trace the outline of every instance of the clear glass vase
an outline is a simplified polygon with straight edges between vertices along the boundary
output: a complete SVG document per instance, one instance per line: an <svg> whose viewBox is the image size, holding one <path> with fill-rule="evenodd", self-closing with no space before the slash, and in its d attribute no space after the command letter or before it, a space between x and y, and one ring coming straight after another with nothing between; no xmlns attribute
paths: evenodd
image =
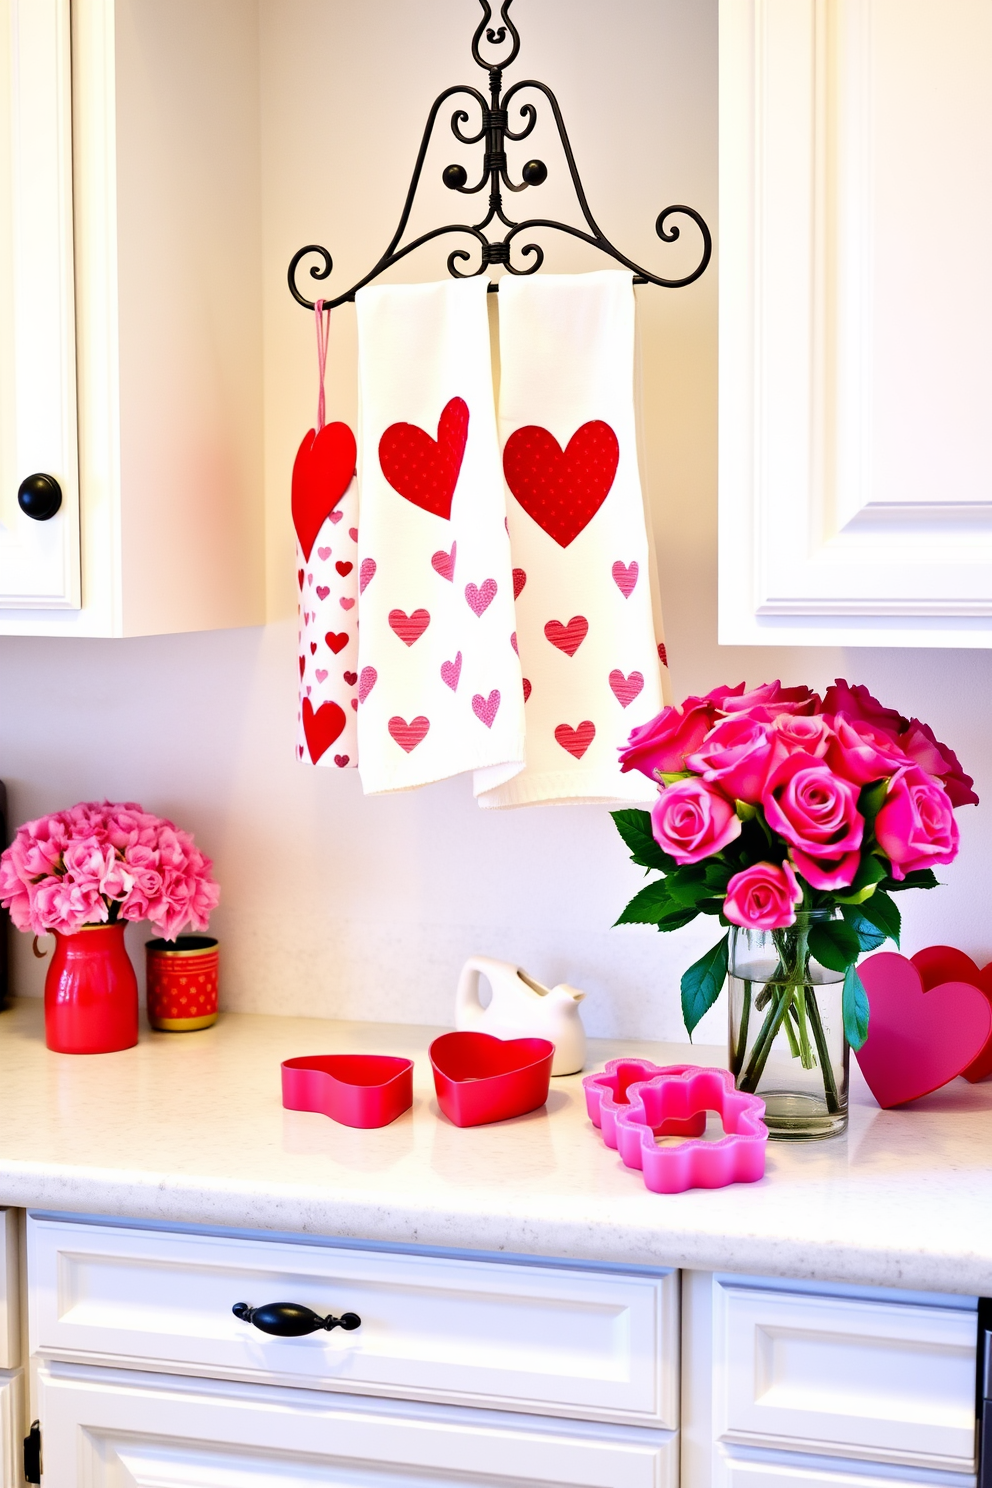
<svg viewBox="0 0 992 1488"><path fill-rule="evenodd" d="M729 1062L738 1088L761 1096L766 1104L766 1122L773 1139L806 1140L835 1136L847 1128L849 1048L844 1032L842 1002L844 976L816 961L809 953L809 934L814 925L836 918L836 910L798 913L793 926L771 932L734 928L731 933L729 959Z"/></svg>

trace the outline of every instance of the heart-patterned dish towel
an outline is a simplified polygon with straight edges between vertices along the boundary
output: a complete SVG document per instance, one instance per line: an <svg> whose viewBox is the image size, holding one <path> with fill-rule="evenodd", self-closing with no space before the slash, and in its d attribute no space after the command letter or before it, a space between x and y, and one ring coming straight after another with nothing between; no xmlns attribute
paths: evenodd
<svg viewBox="0 0 992 1488"><path fill-rule="evenodd" d="M652 717L662 706L661 662L651 589L651 564L638 466L634 404L634 298L631 273L610 270L577 276L503 277L500 286L500 376L499 419L513 565L517 639L526 699L526 768L508 780L476 779L481 806L499 807L556 802L626 802L644 800L643 784L620 772L617 751L634 727Z"/></svg>
<svg viewBox="0 0 992 1488"><path fill-rule="evenodd" d="M366 794L406 789L489 766L502 781L523 767L524 704L516 637L510 553L494 408L485 279L365 289L356 296L359 342L361 524L359 549L360 631L358 670L359 769Z"/></svg>
<svg viewBox="0 0 992 1488"><path fill-rule="evenodd" d="M299 761L334 768L354 768L357 764L357 528L356 439L346 423L326 423L324 382L330 324L321 299L314 305L319 385L316 426L301 441L293 467L291 505L295 532L299 622L299 697L296 750Z"/></svg>

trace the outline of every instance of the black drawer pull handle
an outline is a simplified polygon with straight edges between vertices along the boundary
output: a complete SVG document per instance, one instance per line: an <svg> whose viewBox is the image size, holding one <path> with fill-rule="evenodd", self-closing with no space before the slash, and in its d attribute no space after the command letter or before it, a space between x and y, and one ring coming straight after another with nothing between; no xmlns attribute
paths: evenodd
<svg viewBox="0 0 992 1488"><path fill-rule="evenodd" d="M291 1303L274 1303L255 1308L241 1301L231 1309L235 1316L268 1334L280 1337L294 1337L303 1336L322 1329L330 1331L339 1326L346 1331L353 1331L361 1326L361 1317L348 1311L339 1318L328 1315L325 1319L304 1305Z"/></svg>

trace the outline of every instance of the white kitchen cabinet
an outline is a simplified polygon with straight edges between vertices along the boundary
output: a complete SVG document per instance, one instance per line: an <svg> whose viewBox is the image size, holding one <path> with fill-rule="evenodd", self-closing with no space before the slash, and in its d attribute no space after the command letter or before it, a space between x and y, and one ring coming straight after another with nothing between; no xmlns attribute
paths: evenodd
<svg viewBox="0 0 992 1488"><path fill-rule="evenodd" d="M992 154L992 7L984 0L720 0L720 641L724 644L851 644L989 647L992 642L992 199L987 187Z"/></svg>
<svg viewBox="0 0 992 1488"><path fill-rule="evenodd" d="M233 0L71 0L0 0L0 634L116 636L258 624L264 620L261 472L260 213L256 7ZM36 471L53 475L62 489L62 508L48 521L33 521L17 507L17 484Z"/></svg>
<svg viewBox="0 0 992 1488"><path fill-rule="evenodd" d="M170 1233L28 1216L31 1355L344 1391L678 1429L679 1273L628 1275L608 1271L405 1254L228 1236ZM253 1306L280 1301L298 1302L323 1315L356 1312L362 1327L287 1339L269 1336L233 1315L232 1307L243 1300Z"/></svg>
<svg viewBox="0 0 992 1488"><path fill-rule="evenodd" d="M332 1483L345 1488L421 1488L441 1482L454 1488L677 1488L677 1439L670 1434L626 1428L548 1421L502 1413L331 1396L316 1392L104 1370L52 1362L38 1371L38 1407L43 1423L43 1483L61 1488L254 1488L311 1488Z"/></svg>
<svg viewBox="0 0 992 1488"><path fill-rule="evenodd" d="M846 1488L866 1477L891 1483L940 1482L947 1488L974 1488L976 1436L975 1410L977 1315L975 1300L704 1273L683 1273L683 1488L772 1488L772 1484Z"/></svg>

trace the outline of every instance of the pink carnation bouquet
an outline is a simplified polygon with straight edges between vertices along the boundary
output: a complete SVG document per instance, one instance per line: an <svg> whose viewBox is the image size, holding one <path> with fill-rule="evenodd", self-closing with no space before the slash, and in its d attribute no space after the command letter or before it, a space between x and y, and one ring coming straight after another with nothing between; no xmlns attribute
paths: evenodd
<svg viewBox="0 0 992 1488"><path fill-rule="evenodd" d="M137 803L85 802L22 825L0 859L0 904L9 910L15 927L40 935L54 930L68 936L87 926L148 919L162 937L172 940L188 925L199 931L207 930L209 913L217 906L220 891L211 874L212 863L196 846L192 836L165 819L146 813Z"/></svg>
<svg viewBox="0 0 992 1488"><path fill-rule="evenodd" d="M722 687L664 710L632 733L621 755L621 770L639 770L659 786L652 811L618 810L613 818L637 865L662 874L635 895L616 923L651 923L664 932L681 928L701 913L715 915L728 930L718 945L685 972L681 980L683 1018L690 1034L723 986L728 971L729 926L771 931L782 968L776 981L788 990L808 982L809 957L843 975L844 1030L851 1047L860 1048L867 1036L869 1005L855 967L860 954L900 937L900 914L891 894L905 889L936 887L934 868L952 862L960 844L954 808L979 801L953 750L938 741L928 726L882 705L863 687L838 680L821 697L806 687L783 688L778 681L752 689ZM832 911L796 929L798 912ZM737 1081L741 1088L755 1088L762 1070ZM807 1039L800 1039L805 1067L815 1058ZM773 1006L767 1016L782 1022L784 1011Z"/></svg>

